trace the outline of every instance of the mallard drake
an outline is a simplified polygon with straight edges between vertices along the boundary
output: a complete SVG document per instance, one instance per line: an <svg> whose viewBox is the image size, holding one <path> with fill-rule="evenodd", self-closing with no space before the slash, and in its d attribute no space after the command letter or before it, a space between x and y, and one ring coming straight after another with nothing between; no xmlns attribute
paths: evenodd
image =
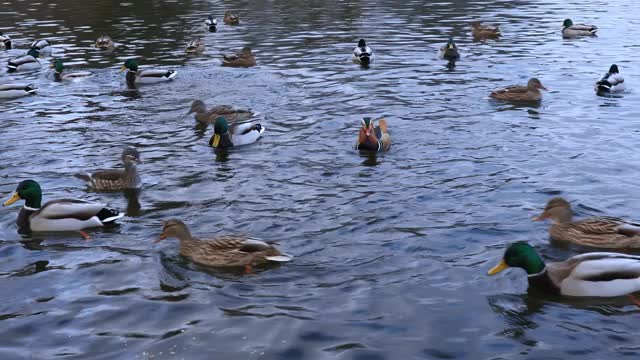
<svg viewBox="0 0 640 360"><path fill-rule="evenodd" d="M291 255L283 254L271 245L261 240L234 235L221 236L211 239L200 239L192 236L188 226L182 221L178 219L170 219L164 223L160 237L154 241L156 243L168 238L178 238L180 245L180 254L202 265L216 267L235 267L264 265L270 262L287 262L292 260Z"/></svg>
<svg viewBox="0 0 640 360"><path fill-rule="evenodd" d="M470 23L472 29L472 33L474 38L478 39L491 38L496 38L501 35L500 31L498 27L488 25L484 25L479 21L474 21Z"/></svg>
<svg viewBox="0 0 640 360"><path fill-rule="evenodd" d="M55 80L57 81L70 80L88 77L93 75L93 73L88 71L72 72L74 73L63 74L64 66L62 60L58 58L55 58L53 64L50 66L55 69L54 76Z"/></svg>
<svg viewBox="0 0 640 360"><path fill-rule="evenodd" d="M238 67L251 67L256 65L255 57L252 52L251 48L247 47L243 47L240 53L234 54L223 55L222 64L223 66Z"/></svg>
<svg viewBox="0 0 640 360"><path fill-rule="evenodd" d="M37 49L39 52L41 56L51 55L52 50L50 44L47 40L41 39L35 41L31 44L31 48L33 49Z"/></svg>
<svg viewBox="0 0 640 360"><path fill-rule="evenodd" d="M150 84L172 80L177 74L177 72L173 70L139 70L137 61L134 59L127 59L121 69L121 71L127 70L126 77L127 83L132 84Z"/></svg>
<svg viewBox="0 0 640 360"><path fill-rule="evenodd" d="M593 217L574 222L571 206L566 200L560 197L556 197L549 200L544 210L540 215L533 218L533 221L541 221L547 219L552 221L549 233L552 239L562 241L566 241L585 246L609 248L640 248L640 225L628 222L619 218L611 217Z"/></svg>
<svg viewBox="0 0 640 360"><path fill-rule="evenodd" d="M104 34L100 36L99 36L96 41L95 43L95 47L102 50L110 50L114 48L114 42L108 35Z"/></svg>
<svg viewBox="0 0 640 360"><path fill-rule="evenodd" d="M78 231L86 228L103 226L125 216L116 210L107 208L104 204L96 203L73 199L62 199L50 201L41 206L42 192L39 184L33 180L25 180L20 182L15 192L11 198L4 202L4 206L10 205L21 199L25 200L25 204L19 213L16 223L21 230L26 231L44 232L53 231Z"/></svg>
<svg viewBox="0 0 640 360"><path fill-rule="evenodd" d="M625 89L623 76L619 72L617 65L613 64L610 68L608 72L596 83L594 87L596 92L609 93L617 92L622 91Z"/></svg>
<svg viewBox="0 0 640 360"><path fill-rule="evenodd" d="M4 49L8 50L12 49L12 42L11 38L7 35L6 35L1 32L0 33L0 49Z"/></svg>
<svg viewBox="0 0 640 360"><path fill-rule="evenodd" d="M206 29L210 32L216 32L217 30L217 20L212 17L214 16L209 15L207 20L205 20L204 24Z"/></svg>
<svg viewBox="0 0 640 360"><path fill-rule="evenodd" d="M229 11L226 11L224 15L224 23L228 25L238 25L239 23L239 17L235 14Z"/></svg>
<svg viewBox="0 0 640 360"><path fill-rule="evenodd" d="M13 83L11 84L0 84L0 98L14 98L21 97L33 94L35 94L37 90L36 86L32 84L23 84Z"/></svg>
<svg viewBox="0 0 640 360"><path fill-rule="evenodd" d="M128 146L123 149L121 157L124 169L119 169L103 170L92 173L84 173L76 174L77 177L86 181L91 189L99 191L118 191L128 189L135 189L139 188L141 184L140 177L137 171L137 164L141 163L139 152L133 147Z"/></svg>
<svg viewBox="0 0 640 360"><path fill-rule="evenodd" d="M499 264L489 270L488 275L494 275L510 267L518 267L523 269L527 272L529 285L541 291L557 295L588 297L613 297L627 295L640 290L640 256L636 256L617 253L599 252L587 253L571 257L564 261L545 264L534 248L525 242L516 242L509 246Z"/></svg>
<svg viewBox="0 0 640 360"><path fill-rule="evenodd" d="M232 124L230 127L224 117L218 117L214 123L214 133L209 141L209 145L217 149L226 149L232 147L250 144L256 142L262 135L265 129L261 124L257 123Z"/></svg>
<svg viewBox="0 0 640 360"><path fill-rule="evenodd" d="M366 67L373 62L374 56L372 49L367 45L364 39L360 39L358 43L357 47L354 48L353 52L352 61Z"/></svg>
<svg viewBox="0 0 640 360"><path fill-rule="evenodd" d="M192 102L190 110L185 116L185 117L195 112L195 119L200 122L205 123L214 123L218 117L224 117L228 122L233 123L246 120L256 115L255 113L249 110L237 109L229 105L221 105L215 106L208 110L204 102L200 100L196 100Z"/></svg>
<svg viewBox="0 0 640 360"><path fill-rule="evenodd" d="M26 55L21 56L10 59L7 66L9 72L22 71L27 71L39 69L42 66L38 59L39 55L39 51L33 48L28 51Z"/></svg>
<svg viewBox="0 0 640 360"><path fill-rule="evenodd" d="M540 101L542 98L542 94L539 89L547 90L541 83L539 79L535 78L531 78L528 82L526 86L514 85L503 88L496 89L491 92L490 97L495 99L507 101Z"/></svg>
<svg viewBox="0 0 640 360"><path fill-rule="evenodd" d="M440 48L438 54L439 58L446 60L450 62L454 62L460 59L458 48L454 41L452 37L450 37L447 43Z"/></svg>
<svg viewBox="0 0 640 360"><path fill-rule="evenodd" d="M564 19L563 25L562 34L564 38L571 38L585 36L595 36L598 29L595 25L577 24L573 24L572 19Z"/></svg>
<svg viewBox="0 0 640 360"><path fill-rule="evenodd" d="M379 152L388 150L391 145L391 139L387 127L386 121L383 119L378 119L378 125L377 127L369 116L362 119L362 126L360 129L358 139L354 149L358 150L377 151Z"/></svg>
<svg viewBox="0 0 640 360"><path fill-rule="evenodd" d="M197 54L203 52L205 48L205 43L199 38L193 40L188 43L184 51L188 54Z"/></svg>

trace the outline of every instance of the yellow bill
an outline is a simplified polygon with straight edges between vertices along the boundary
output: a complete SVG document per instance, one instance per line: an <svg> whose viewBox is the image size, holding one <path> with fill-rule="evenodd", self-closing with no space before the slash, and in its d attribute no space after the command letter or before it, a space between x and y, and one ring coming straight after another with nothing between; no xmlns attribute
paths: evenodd
<svg viewBox="0 0 640 360"><path fill-rule="evenodd" d="M217 148L219 144L221 138L219 134L214 134L214 136L212 146L215 148Z"/></svg>
<svg viewBox="0 0 640 360"><path fill-rule="evenodd" d="M12 204L21 199L20 198L19 193L15 192L10 199L6 200L3 204L3 206L7 206Z"/></svg>
<svg viewBox="0 0 640 360"><path fill-rule="evenodd" d="M123 65L120 70L120 72L122 72L126 70L127 69L126 66Z"/></svg>
<svg viewBox="0 0 640 360"><path fill-rule="evenodd" d="M498 264L492 268L488 271L488 275L494 275L510 267L509 266L505 261L506 260L502 259L499 264Z"/></svg>

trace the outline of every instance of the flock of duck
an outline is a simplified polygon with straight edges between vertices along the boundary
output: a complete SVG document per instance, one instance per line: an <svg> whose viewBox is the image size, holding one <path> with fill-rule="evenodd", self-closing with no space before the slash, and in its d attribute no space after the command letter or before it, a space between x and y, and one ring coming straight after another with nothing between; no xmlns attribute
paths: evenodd
<svg viewBox="0 0 640 360"><path fill-rule="evenodd" d="M611 252L591 252L572 257L563 262L545 263L532 246L524 242L517 242L508 246L501 261L489 271L488 275L494 275L510 267L519 267L526 271L530 285L550 294L573 296L610 297L629 295L634 303L640 304L631 294L640 290L640 256ZM18 215L17 224L21 233L42 232L76 231L89 238L83 229L108 225L123 217L122 213L103 204L74 199L52 200L42 204L42 189L35 180L24 180L18 184L16 191L3 205L8 206L20 200L25 202ZM167 238L178 238L180 246L180 254L202 265L220 267L244 266L248 271L254 266L291 261L292 256L283 253L271 244L257 239L234 235L219 236L211 239L203 239L193 236L184 222L178 219L169 219L164 224L157 242ZM570 204L562 198L552 198L535 221L552 220L549 232L552 239L594 248L623 249L640 248L640 225L611 217L595 217L574 221ZM195 121L214 124L214 132L209 141L211 147L222 149L255 143L266 130L263 125L249 121L257 114L251 111L222 104L208 109L204 102L195 100L185 117L194 114ZM139 152L134 147L125 147L121 155L123 168L77 174L93 191L123 191L140 188L141 183L137 167L141 160ZM357 150L378 152L390 149L391 141L386 120L364 117L355 146ZM173 70L140 70L136 59L126 59L121 70L127 70L126 81L129 86L170 81L176 77L177 72ZM492 91L490 97L504 101L540 101L542 97L540 91L546 89L538 79L532 77L526 86L509 86ZM9 71L26 71L40 68L39 55L51 54L51 46L47 40L36 40L25 55L8 61ZM624 80L614 63L607 74L594 85L597 92L613 92L623 90ZM568 18L563 24L562 35L567 38L595 35L598 29L594 25L575 24ZM364 39L360 39L351 56L352 61L367 68L375 61L374 53ZM249 47L236 54L223 56L222 65L249 67L257 63ZM475 39L491 39L501 36L499 28L475 21L471 23L472 33ZM437 54L452 66L460 59L459 49L451 37ZM32 85L0 84L0 94L13 96L33 94L37 89ZM63 73L64 67L60 59L54 59L55 80L60 81L93 75L89 72ZM187 43L185 53L196 54L204 51L205 45L200 38ZM106 50L114 48L113 40L104 34L96 40L95 47ZM218 22L210 15L203 23L209 32L217 32ZM224 24L235 25L240 21L237 15L227 12L224 17ZM0 33L0 46L10 50L13 45L9 37Z"/></svg>

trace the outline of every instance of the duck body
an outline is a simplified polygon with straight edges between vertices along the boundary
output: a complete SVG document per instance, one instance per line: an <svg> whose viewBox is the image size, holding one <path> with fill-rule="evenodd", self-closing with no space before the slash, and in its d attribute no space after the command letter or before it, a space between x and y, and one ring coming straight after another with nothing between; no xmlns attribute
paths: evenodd
<svg viewBox="0 0 640 360"><path fill-rule="evenodd" d="M233 54L223 55L222 64L223 66L236 67L251 67L256 65L256 61L251 49L248 47L244 47L238 54Z"/></svg>
<svg viewBox="0 0 640 360"><path fill-rule="evenodd" d="M223 19L225 24L230 25L238 25L239 23L239 16L229 11L227 11L226 13L225 11L224 17Z"/></svg>
<svg viewBox="0 0 640 360"><path fill-rule="evenodd" d="M88 71L84 71L69 73L63 73L64 69L64 66L62 62L59 58L55 58L52 66L55 70L54 75L54 79L57 81L69 81L71 80L85 78L93 75L93 73Z"/></svg>
<svg viewBox="0 0 640 360"><path fill-rule="evenodd" d="M32 84L20 84L14 83L16 84L0 84L0 98L14 98L26 96L34 94L37 92L36 86Z"/></svg>
<svg viewBox="0 0 640 360"><path fill-rule="evenodd" d="M472 21L471 24L473 37L477 39L482 39L497 38L501 35L500 31L498 27L488 25L484 25L479 21Z"/></svg>
<svg viewBox="0 0 640 360"><path fill-rule="evenodd" d="M367 45L364 39L360 39L358 45L354 48L352 57L352 61L359 64L363 66L367 66L373 62L374 58L373 50Z"/></svg>
<svg viewBox="0 0 640 360"><path fill-rule="evenodd" d="M217 20L212 17L214 16L208 16L208 18L204 23L206 29L210 32L216 32L217 30Z"/></svg>
<svg viewBox="0 0 640 360"><path fill-rule="evenodd" d="M380 152L388 150L391 145L391 139L387 127L386 121L383 119L378 120L378 126L375 126L371 118L365 117L363 120L363 124L359 132L359 136L355 146L355 150Z"/></svg>
<svg viewBox="0 0 640 360"><path fill-rule="evenodd" d="M164 223L162 234L156 242L173 237L177 238L180 242L180 254L195 262L206 266L219 267L257 266L273 262L287 262L292 260L291 256L282 253L270 244L257 239L233 235L221 236L211 239L200 239L192 236L188 228L181 220L171 219Z"/></svg>
<svg viewBox="0 0 640 360"><path fill-rule="evenodd" d="M95 43L95 47L102 50L109 50L113 49L115 45L114 44L113 40L107 35L102 35L97 38Z"/></svg>
<svg viewBox="0 0 640 360"><path fill-rule="evenodd" d="M8 50L12 49L13 45L11 38L7 35L6 35L1 32L0 33L0 49L3 49Z"/></svg>
<svg viewBox="0 0 640 360"><path fill-rule="evenodd" d="M47 40L41 39L37 40L35 40L31 45L30 49L37 49L42 56L51 55L52 50L50 44Z"/></svg>
<svg viewBox="0 0 640 360"><path fill-rule="evenodd" d="M132 59L127 59L121 69L121 71L127 70L126 77L127 84L151 84L169 81L173 79L177 74L177 72L173 70L139 70L137 62Z"/></svg>
<svg viewBox="0 0 640 360"><path fill-rule="evenodd" d="M438 56L441 60L442 59L446 60L450 62L454 62L460 59L460 55L457 46L451 37L448 42L443 46L439 49Z"/></svg>
<svg viewBox="0 0 640 360"><path fill-rule="evenodd" d="M261 137L265 130L265 129L260 123L247 123L229 126L225 118L219 116L214 123L214 133L209 142L210 146L217 149L225 149L237 146L247 145L256 142Z"/></svg>
<svg viewBox="0 0 640 360"><path fill-rule="evenodd" d="M195 118L198 122L205 123L214 123L217 118L222 117L230 123L234 123L247 120L256 115L255 113L249 110L239 109L229 105L221 105L215 106L208 110L204 102L200 100L196 100L192 102L190 111L185 115L187 116L195 112Z"/></svg>
<svg viewBox="0 0 640 360"><path fill-rule="evenodd" d="M25 180L19 184L17 189L13 196L5 202L3 206L8 206L21 199L27 202L18 215L17 224L21 231L47 232L78 231L87 228L103 226L125 216L116 210L110 209L103 204L74 199L62 199L49 201L40 207L41 193L39 184L32 180Z"/></svg>
<svg viewBox="0 0 640 360"><path fill-rule="evenodd" d="M120 191L128 189L138 189L141 185L140 177L137 170L137 166L140 162L140 157L138 151L132 147L125 147L122 154L121 158L124 168L120 169L103 170L91 173L84 173L76 174L77 177L86 181L91 189L98 191Z"/></svg>
<svg viewBox="0 0 640 360"><path fill-rule="evenodd" d="M188 43L184 51L188 54L198 54L203 52L205 48L205 44L202 40L198 38L193 40Z"/></svg>
<svg viewBox="0 0 640 360"><path fill-rule="evenodd" d="M594 88L596 92L601 93L611 93L620 92L625 90L624 79L622 75L619 72L617 65L613 64L610 68L608 72L595 84Z"/></svg>
<svg viewBox="0 0 640 360"><path fill-rule="evenodd" d="M26 55L21 56L10 59L7 66L9 72L22 71L28 71L35 70L41 68L41 64L38 59L39 55L39 51L33 48L28 51Z"/></svg>
<svg viewBox="0 0 640 360"><path fill-rule="evenodd" d="M562 34L564 38L572 38L588 36L595 36L598 30L596 26L592 25L582 24L573 24L572 19L565 19L563 25Z"/></svg>
<svg viewBox="0 0 640 360"><path fill-rule="evenodd" d="M606 252L594 252L574 256L564 261L545 264L534 249L526 243L520 242L509 245L500 263L491 269L488 274L493 275L510 267L519 267L524 269L528 275L529 286L550 294L580 297L614 297L627 295L640 290L640 256Z"/></svg>
<svg viewBox="0 0 640 360"><path fill-rule="evenodd" d="M503 88L496 89L491 92L490 97L499 100L517 102L539 102L542 98L542 94L539 89L546 89L537 78L533 78L528 81L527 86L514 85Z"/></svg>

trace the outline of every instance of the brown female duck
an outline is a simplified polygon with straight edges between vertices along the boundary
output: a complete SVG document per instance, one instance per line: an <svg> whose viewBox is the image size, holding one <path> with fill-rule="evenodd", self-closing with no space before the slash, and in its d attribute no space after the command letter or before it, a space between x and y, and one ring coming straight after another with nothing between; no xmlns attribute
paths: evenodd
<svg viewBox="0 0 640 360"><path fill-rule="evenodd" d="M97 191L117 191L127 189L135 189L140 187L140 178L137 171L137 164L141 163L139 152L134 148L129 146L124 148L121 157L124 169L119 169L103 170L92 173L80 173L75 176L88 182L90 188Z"/></svg>
<svg viewBox="0 0 640 360"><path fill-rule="evenodd" d="M223 55L222 64L223 66L238 67L251 67L256 65L256 61L255 57L252 52L251 48L247 47L243 47L240 53L234 54Z"/></svg>
<svg viewBox="0 0 640 360"><path fill-rule="evenodd" d="M573 215L570 204L563 198L558 197L550 199L541 215L533 217L533 221L541 221L549 218L552 222L549 232L552 239L571 242L580 245L605 248L636 248L640 247L640 225L631 223L621 219L613 217L593 217L573 222Z"/></svg>
<svg viewBox="0 0 640 360"><path fill-rule="evenodd" d="M531 78L525 86L514 85L503 88L496 89L491 92L490 97L495 99L507 101L539 101L543 98L540 89L547 90L541 83L539 79L535 78Z"/></svg>
<svg viewBox="0 0 640 360"><path fill-rule="evenodd" d="M375 151L380 152L388 150L391 145L391 139L387 127L386 121L383 119L378 120L378 126L375 126L371 118L365 117L362 121L362 126L360 129L358 139L354 149L358 150Z"/></svg>
<svg viewBox="0 0 640 360"><path fill-rule="evenodd" d="M234 235L219 236L213 239L200 239L192 236L186 224L178 219L170 219L164 223L162 233L156 243L167 238L177 238L180 243L180 254L201 265L216 267L238 267L243 266L247 268L272 262L287 262L293 260L291 256L282 253L272 246L260 240Z"/></svg>
<svg viewBox="0 0 640 360"><path fill-rule="evenodd" d="M192 102L190 110L185 116L195 113L195 118L198 122L207 123L214 123L218 117L223 117L230 123L234 123L246 120L256 115L255 113L249 110L239 109L229 105L221 105L215 106L208 110L204 102L200 100L196 100Z"/></svg>
<svg viewBox="0 0 640 360"><path fill-rule="evenodd" d="M496 38L500 36L500 31L498 27L488 25L484 25L479 21L474 21L470 23L472 30L473 37L477 39Z"/></svg>
<svg viewBox="0 0 640 360"><path fill-rule="evenodd" d="M226 11L223 19L225 24L230 25L238 25L239 23L239 16L229 11Z"/></svg>

